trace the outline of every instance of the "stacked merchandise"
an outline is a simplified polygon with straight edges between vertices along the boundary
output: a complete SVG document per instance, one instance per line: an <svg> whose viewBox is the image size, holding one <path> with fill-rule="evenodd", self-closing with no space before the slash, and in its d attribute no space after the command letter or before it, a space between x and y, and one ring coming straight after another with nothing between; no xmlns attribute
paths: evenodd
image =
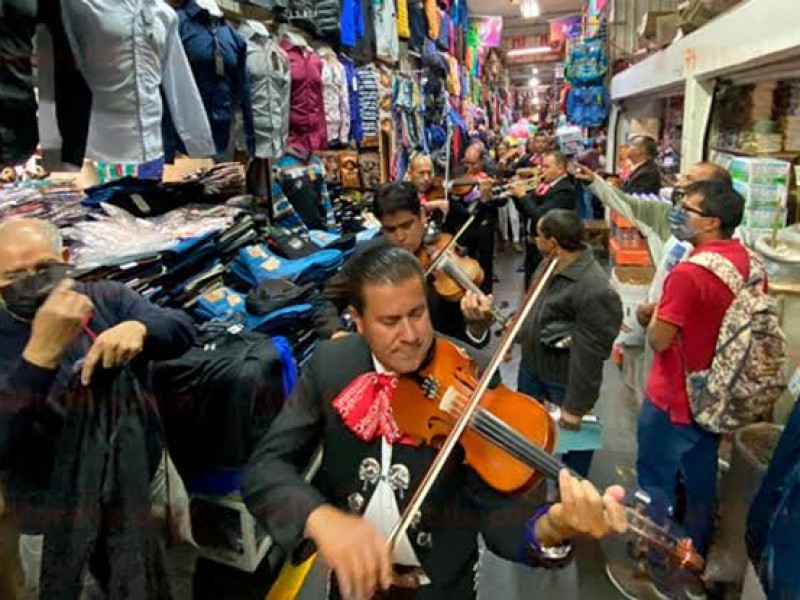
<svg viewBox="0 0 800 600"><path fill-rule="evenodd" d="M791 164L783 161L761 158L733 157L729 166L735 189L745 197L745 212L741 227L744 239L748 244L752 244L759 236L786 227L788 191L790 177Z"/></svg>
<svg viewBox="0 0 800 600"><path fill-rule="evenodd" d="M615 212L612 212L612 224L609 242L609 248L613 265L618 266L628 266L651 267L652 263L646 240L634 225ZM671 203L670 199L662 197L656 194L638 194L633 197L646 202Z"/></svg>
<svg viewBox="0 0 800 600"><path fill-rule="evenodd" d="M82 204L83 193L70 185L44 182L43 185L31 186L20 184L7 185L0 188L0 221L10 218L17 217L39 218L53 223L60 227L64 227L70 224L82 221L88 216L89 209Z"/></svg>

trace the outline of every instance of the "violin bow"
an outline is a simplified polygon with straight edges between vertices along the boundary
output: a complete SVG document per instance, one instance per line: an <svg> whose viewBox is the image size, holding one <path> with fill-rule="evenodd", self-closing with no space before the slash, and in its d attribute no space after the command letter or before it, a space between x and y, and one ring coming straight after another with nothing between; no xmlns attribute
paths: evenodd
<svg viewBox="0 0 800 600"><path fill-rule="evenodd" d="M527 317L542 294L554 273L559 259L553 258L543 267L538 279L531 288L522 307L518 311L471 395L469 401L442 445L438 453L394 528L388 540L389 549L393 553L399 540L406 534L411 523L427 497L462 435L469 425L494 375L501 365Z"/></svg>

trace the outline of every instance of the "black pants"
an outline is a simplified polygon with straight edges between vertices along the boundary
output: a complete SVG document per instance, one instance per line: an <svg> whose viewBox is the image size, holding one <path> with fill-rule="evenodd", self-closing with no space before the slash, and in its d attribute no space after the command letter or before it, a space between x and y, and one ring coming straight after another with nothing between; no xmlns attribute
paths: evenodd
<svg viewBox="0 0 800 600"><path fill-rule="evenodd" d="M528 291L532 277L542 260L542 256L537 247L530 239L526 238L524 265L525 291Z"/></svg>
<svg viewBox="0 0 800 600"><path fill-rule="evenodd" d="M477 260L484 273L484 279L480 289L486 294L491 294L493 289L493 280L494 276L493 272L496 222L493 220L482 220L478 225L472 225L463 237L464 246L467 250L469 256Z"/></svg>

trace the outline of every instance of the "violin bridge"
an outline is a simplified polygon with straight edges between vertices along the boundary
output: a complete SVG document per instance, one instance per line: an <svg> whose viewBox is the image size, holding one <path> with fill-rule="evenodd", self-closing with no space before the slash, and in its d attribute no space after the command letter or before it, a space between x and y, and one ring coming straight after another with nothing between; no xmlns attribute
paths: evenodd
<svg viewBox="0 0 800 600"><path fill-rule="evenodd" d="M456 388L451 386L447 390L442 396L439 407L440 410L449 414L459 414L460 408L459 403L461 399L461 395Z"/></svg>

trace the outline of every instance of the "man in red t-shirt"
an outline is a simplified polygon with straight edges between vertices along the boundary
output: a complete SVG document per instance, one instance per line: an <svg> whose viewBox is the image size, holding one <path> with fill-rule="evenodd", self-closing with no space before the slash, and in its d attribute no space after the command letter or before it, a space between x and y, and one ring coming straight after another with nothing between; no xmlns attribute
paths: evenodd
<svg viewBox="0 0 800 600"><path fill-rule="evenodd" d="M700 554L706 554L715 517L717 466L719 437L694 424L687 395L685 377L687 372L703 370L710 367L723 318L734 297L727 286L708 269L685 262L676 266L665 282L663 295L647 331L648 340L655 352L655 359L647 383L645 397L638 424L638 483L651 497L650 515L657 520L665 520L675 507L675 479L680 472L685 483L687 500L685 527ZM684 198L669 213L670 228L677 239L691 242L694 246L693 254L714 252L730 260L746 280L749 276L749 259L746 249L731 237L742 219L744 199L727 184L715 181L701 181L686 187Z"/></svg>

